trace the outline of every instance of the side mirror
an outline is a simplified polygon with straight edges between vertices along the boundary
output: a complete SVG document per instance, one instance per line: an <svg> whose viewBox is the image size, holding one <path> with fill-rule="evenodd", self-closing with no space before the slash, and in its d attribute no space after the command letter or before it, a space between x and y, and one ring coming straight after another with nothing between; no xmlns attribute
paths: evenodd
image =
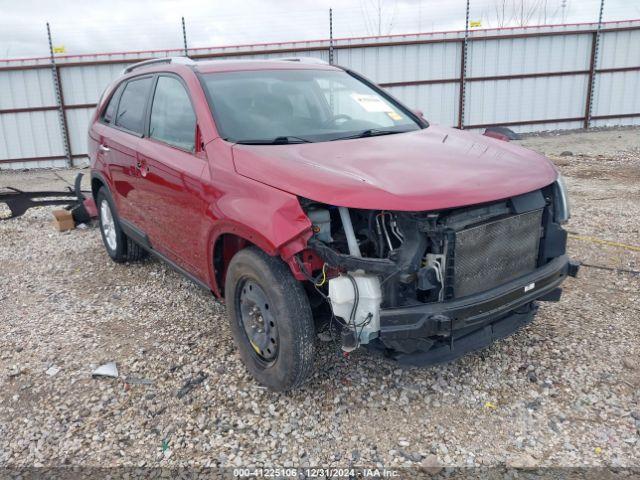
<svg viewBox="0 0 640 480"><path fill-rule="evenodd" d="M497 126L498 127L489 127L485 129L483 135L504 141L517 140L521 139L520 135L509 128Z"/></svg>

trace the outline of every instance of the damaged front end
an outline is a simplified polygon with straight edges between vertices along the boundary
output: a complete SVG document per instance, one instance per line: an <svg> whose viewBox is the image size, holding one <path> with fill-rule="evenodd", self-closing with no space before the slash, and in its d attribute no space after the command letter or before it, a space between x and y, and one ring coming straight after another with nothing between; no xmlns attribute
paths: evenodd
<svg viewBox="0 0 640 480"><path fill-rule="evenodd" d="M568 218L568 206L563 184L558 182L544 188L522 195L481 205L437 211L414 212L350 209L325 205L301 198L302 207L312 223L314 235L308 242L308 249L321 260L308 268L317 291L330 302L333 315L342 326L342 347L347 352L362 345L382 350L402 363L422 365L450 360L505 336L532 320L536 308L534 300L558 300L561 292L559 286L567 275L575 276L578 268L565 254L566 232L560 227Z"/></svg>

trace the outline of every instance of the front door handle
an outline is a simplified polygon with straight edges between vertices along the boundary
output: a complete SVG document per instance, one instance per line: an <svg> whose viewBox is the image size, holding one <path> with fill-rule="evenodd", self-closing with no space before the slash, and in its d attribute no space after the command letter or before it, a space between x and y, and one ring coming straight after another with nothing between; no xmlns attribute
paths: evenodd
<svg viewBox="0 0 640 480"><path fill-rule="evenodd" d="M110 148L102 144L99 144L99 150L106 153L110 151Z"/></svg>

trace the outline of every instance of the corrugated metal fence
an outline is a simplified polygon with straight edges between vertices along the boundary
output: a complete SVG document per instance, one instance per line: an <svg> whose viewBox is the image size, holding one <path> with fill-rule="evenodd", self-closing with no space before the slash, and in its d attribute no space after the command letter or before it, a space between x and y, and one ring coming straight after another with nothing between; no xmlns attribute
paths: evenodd
<svg viewBox="0 0 640 480"><path fill-rule="evenodd" d="M470 31L465 43L465 32L448 32L339 39L333 41L335 63L355 69L380 84L411 107L421 109L431 122L475 130L493 125L505 125L520 131L580 128L594 126L640 124L640 20L595 24L583 24L476 30ZM56 167L86 162L86 131L89 118L103 89L128 64L150 58L184 54L183 49L55 57L53 68L49 57L0 61L0 168ZM328 60L329 41L313 41L189 49L191 58L270 58L288 56L312 56ZM57 99L53 71L59 76L61 94Z"/></svg>

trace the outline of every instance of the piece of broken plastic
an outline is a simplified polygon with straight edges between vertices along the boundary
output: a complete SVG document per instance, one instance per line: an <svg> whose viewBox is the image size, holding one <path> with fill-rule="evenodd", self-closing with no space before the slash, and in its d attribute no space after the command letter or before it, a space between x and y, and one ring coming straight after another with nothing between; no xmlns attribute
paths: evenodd
<svg viewBox="0 0 640 480"><path fill-rule="evenodd" d="M92 373L92 377L100 376L116 378L118 377L118 372L117 367L115 362L109 362L102 365L95 369Z"/></svg>

